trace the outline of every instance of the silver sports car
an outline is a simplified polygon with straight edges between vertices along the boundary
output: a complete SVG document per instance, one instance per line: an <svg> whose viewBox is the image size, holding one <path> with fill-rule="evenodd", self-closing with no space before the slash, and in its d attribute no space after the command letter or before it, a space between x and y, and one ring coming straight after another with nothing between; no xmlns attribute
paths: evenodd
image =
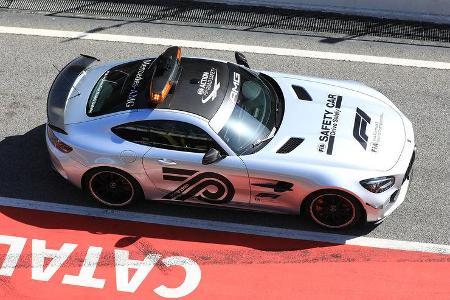
<svg viewBox="0 0 450 300"><path fill-rule="evenodd" d="M111 207L121 207L140 199L146 199L195 203L206 203L217 206L305 215L319 225L329 228L347 228L356 224L381 221L404 201L415 155L415 144L412 124L384 95L358 82L332 80L278 73L252 70L241 53L235 52L237 64L204 58L181 57L181 48L172 47L156 58L147 58L100 64L95 58L83 55L73 60L59 74L50 89L47 106L48 118L46 140L52 163L57 172L98 201Z"/></svg>

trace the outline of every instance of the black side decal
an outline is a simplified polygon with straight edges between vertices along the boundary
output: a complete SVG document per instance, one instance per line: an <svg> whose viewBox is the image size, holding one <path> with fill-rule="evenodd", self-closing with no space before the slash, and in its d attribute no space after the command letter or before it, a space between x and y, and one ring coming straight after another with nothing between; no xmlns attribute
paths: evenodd
<svg viewBox="0 0 450 300"><path fill-rule="evenodd" d="M288 191L292 191L293 184L289 182L281 181L279 181L275 183L271 182L263 183L265 182L259 183L254 183L251 185L255 186L267 188L272 190L276 193L268 192L261 192L255 195L255 200L259 202L261 198L265 198L276 199L280 197L280 193L283 193Z"/></svg>
<svg viewBox="0 0 450 300"><path fill-rule="evenodd" d="M177 181L183 181L190 177L192 175L198 172L198 171L175 168L173 168L163 167L162 170L163 174L163 178L164 180Z"/></svg>
<svg viewBox="0 0 450 300"><path fill-rule="evenodd" d="M336 104L335 107L340 109L341 107L342 100L342 96L337 96Z"/></svg>
<svg viewBox="0 0 450 300"><path fill-rule="evenodd" d="M330 136L329 138L327 150L327 155L332 155L335 139L335 136Z"/></svg>
<svg viewBox="0 0 450 300"><path fill-rule="evenodd" d="M293 184L289 182L281 181L276 182L278 183L256 183L252 184L253 186L266 187L274 190L274 192L279 192L281 193L287 191L292 191Z"/></svg>
<svg viewBox="0 0 450 300"><path fill-rule="evenodd" d="M171 199L183 201L190 198L196 198L205 202L216 204L228 203L234 198L235 190L232 184L225 176L211 172L204 172L196 175L183 183L174 190L163 197L165 199ZM180 170L182 169L163 168L163 172L168 173L175 172L172 170ZM183 170L184 174L189 174L193 175L199 171ZM167 175L163 175L163 179L168 180L174 180L172 175ZM215 191L212 192L206 188L211 186L215 187ZM175 181L179 181L178 177Z"/></svg>
<svg viewBox="0 0 450 300"><path fill-rule="evenodd" d="M263 193L259 193L254 197L259 198L267 198L276 199L281 196L279 194L267 193L261 192Z"/></svg>
<svg viewBox="0 0 450 300"><path fill-rule="evenodd" d="M365 150L367 147L368 137L366 133L367 125L371 123L371 118L363 111L357 107L356 111L355 120L353 131L353 135L357 141L361 144L361 145Z"/></svg>

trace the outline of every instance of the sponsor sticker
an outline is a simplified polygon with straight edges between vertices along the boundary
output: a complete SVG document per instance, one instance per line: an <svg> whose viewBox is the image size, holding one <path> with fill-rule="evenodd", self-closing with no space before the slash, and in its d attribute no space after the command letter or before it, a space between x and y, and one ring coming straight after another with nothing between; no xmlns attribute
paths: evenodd
<svg viewBox="0 0 450 300"><path fill-rule="evenodd" d="M234 72L233 77L233 87L230 94L229 99L231 102L235 104L237 101L238 96L239 94L240 78L240 74L236 72Z"/></svg>
<svg viewBox="0 0 450 300"><path fill-rule="evenodd" d="M144 60L140 66L133 82L126 102L126 107L129 108L133 108L135 105L136 99L139 93L139 87L144 75L145 71L152 61L153 60Z"/></svg>
<svg viewBox="0 0 450 300"><path fill-rule="evenodd" d="M232 82L231 89L229 92L228 96L226 96L219 110L211 120L210 125L214 131L218 132L224 127L226 122L230 117L236 105L238 98L240 89L240 85L241 81L240 74L236 72L233 72Z"/></svg>
<svg viewBox="0 0 450 300"><path fill-rule="evenodd" d="M371 119L364 111L357 107L356 112L353 133L354 138L359 142L362 147L366 150L367 148L368 137L366 132L367 130L368 125L371 123Z"/></svg>
<svg viewBox="0 0 450 300"><path fill-rule="evenodd" d="M171 181L181 181L186 180L174 190L163 197L165 199L181 200L182 201L195 198L201 201L217 204L226 203L230 202L233 199L235 192L233 185L229 179L222 175L217 173L209 172L198 173L196 170L192 170L173 168L163 168L163 179ZM206 188L211 187L215 188L215 192L211 192ZM193 177L189 177L194 174L197 175Z"/></svg>
<svg viewBox="0 0 450 300"><path fill-rule="evenodd" d="M95 93L93 97L93 99L89 107L89 113L92 113L94 110L96 104L98 100L99 95L103 88L104 83L106 80L104 79L108 76L109 72L110 71L107 71L104 76L103 76Z"/></svg>
<svg viewBox="0 0 450 300"><path fill-rule="evenodd" d="M319 152L325 153L328 155L332 155L335 138L340 116L341 110L342 96L331 94L329 94L326 102L326 106L321 124L318 148Z"/></svg>
<svg viewBox="0 0 450 300"><path fill-rule="evenodd" d="M212 101L217 97L217 93L220 87L220 82L218 82L218 72L216 68L211 68L209 72L203 72L199 85L197 92L198 95L201 95L201 99L202 103L206 103L210 101Z"/></svg>
<svg viewBox="0 0 450 300"><path fill-rule="evenodd" d="M379 120L375 122L374 123L374 127L371 136L371 140L369 145L370 147L370 151L374 153L377 153L379 149L381 139L381 135L383 130L383 118L384 118L383 114L381 114Z"/></svg>
<svg viewBox="0 0 450 300"><path fill-rule="evenodd" d="M355 120L354 124L353 133L354 138L359 142L363 149L374 153L378 153L381 138L381 134L383 129L383 113L377 118L373 116L371 117L364 111L358 107L357 107L355 116Z"/></svg>

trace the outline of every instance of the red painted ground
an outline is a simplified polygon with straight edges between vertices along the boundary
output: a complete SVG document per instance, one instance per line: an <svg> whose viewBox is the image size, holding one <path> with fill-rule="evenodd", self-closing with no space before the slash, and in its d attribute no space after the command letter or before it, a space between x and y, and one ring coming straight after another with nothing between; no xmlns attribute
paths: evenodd
<svg viewBox="0 0 450 300"><path fill-rule="evenodd" d="M180 299L362 299L450 299L450 255L444 255L349 246L199 230L52 213L0 207L0 245L0 274L4 274L7 266L11 271L15 256L21 255L11 275L0 275L0 299L164 299L153 290L164 284L173 296L181 290L179 286L186 280L192 280L192 273L187 274L181 266L166 266L162 260L173 256L182 256L195 261L191 265L194 269L197 265L201 272L200 283L186 283L188 295ZM118 286L138 277L131 267L128 278L119 277L119 284L116 283L117 264L123 268L132 265L115 260L115 250L128 250L129 259L142 260L149 254L162 255L148 274L144 274L142 284L137 284L135 292L118 291ZM44 266L37 265L43 253L36 240L46 240L45 248L58 250L66 243L76 244L76 248L62 265L47 281L33 279L31 266L34 260L36 274L42 274L43 268L55 263L51 258L45 258ZM90 246L102 251L98 263L84 262L85 270L95 272L93 277L104 281L104 286L97 288L62 283L65 275L78 275ZM26 238L23 250L7 257L10 246L3 242L12 236Z"/></svg>

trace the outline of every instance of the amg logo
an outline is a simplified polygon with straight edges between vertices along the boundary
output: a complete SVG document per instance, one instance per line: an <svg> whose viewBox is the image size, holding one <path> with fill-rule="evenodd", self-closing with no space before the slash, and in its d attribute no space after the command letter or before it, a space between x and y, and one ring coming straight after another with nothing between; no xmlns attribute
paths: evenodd
<svg viewBox="0 0 450 300"><path fill-rule="evenodd" d="M362 146L365 150L367 147L368 137L366 133L367 125L371 123L371 118L363 111L357 107L356 111L355 120L353 131L353 135L355 138Z"/></svg>
<svg viewBox="0 0 450 300"><path fill-rule="evenodd" d="M233 87L230 93L229 99L234 103L237 101L237 98L239 94L240 76L240 74L235 72L234 71L233 80Z"/></svg>

